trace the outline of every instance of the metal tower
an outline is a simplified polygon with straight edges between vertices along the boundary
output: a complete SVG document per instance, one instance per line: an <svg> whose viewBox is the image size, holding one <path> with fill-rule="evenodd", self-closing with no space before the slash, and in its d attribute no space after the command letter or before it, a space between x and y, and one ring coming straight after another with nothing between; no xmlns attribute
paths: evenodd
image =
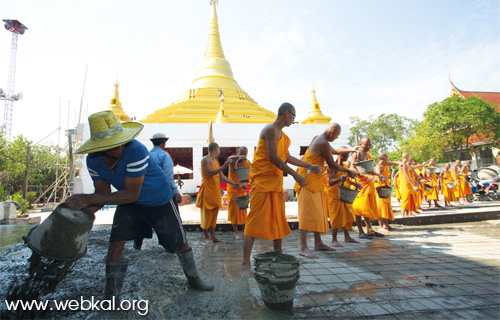
<svg viewBox="0 0 500 320"><path fill-rule="evenodd" d="M22 94L14 95L15 74L16 68L17 42L19 34L23 34L28 28L17 20L2 20L5 22L4 26L8 31L12 32L11 51L8 78L7 89L5 93L1 88L0 91L0 99L5 100L5 106L3 124L2 129L3 137L10 141L11 136L12 120L13 106L13 102L22 98Z"/></svg>

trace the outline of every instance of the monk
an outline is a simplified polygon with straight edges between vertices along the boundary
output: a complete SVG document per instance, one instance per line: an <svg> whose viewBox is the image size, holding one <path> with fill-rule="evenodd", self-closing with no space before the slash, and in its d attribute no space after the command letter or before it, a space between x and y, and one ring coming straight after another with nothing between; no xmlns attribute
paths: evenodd
<svg viewBox="0 0 500 320"><path fill-rule="evenodd" d="M395 176L394 179L395 194L396 198L398 201L398 203L401 203L401 198L399 181L399 171L398 171Z"/></svg>
<svg viewBox="0 0 500 320"><path fill-rule="evenodd" d="M238 226L242 226L243 229L247 219L247 209L239 209L234 199L237 197L245 196L248 182L242 182L238 179L237 168L250 167L250 164L247 160L248 150L245 146L241 146L238 150L238 154L228 158L233 160L233 162L229 167L229 171L228 178L233 181L239 184L241 188L235 189L233 185L228 184L227 189L228 211L228 215L234 231L236 240L243 240L243 236L239 233Z"/></svg>
<svg viewBox="0 0 500 320"><path fill-rule="evenodd" d="M410 179L417 185L419 189L416 193L415 203L416 207L416 212L419 213L423 212L421 205L424 199L424 184L428 181L426 180L425 180L421 172L423 167L423 165L418 165L416 161L412 158L410 156L409 165Z"/></svg>
<svg viewBox="0 0 500 320"><path fill-rule="evenodd" d="M360 243L351 237L349 232L352 228L352 225L355 220L354 214L352 210L352 204L339 201L338 191L338 187L346 181L352 186L360 190L363 186L349 179L345 171L341 171L334 169L329 169L328 167L328 175L325 175L327 182L325 188L327 195L329 218L332 231L332 245L335 247L344 247L337 239L339 229L343 229L344 237L344 242L355 243ZM337 156L336 163L340 166L347 168L351 165L347 163L348 153L341 153ZM339 151L347 150L347 147L340 147Z"/></svg>
<svg viewBox="0 0 500 320"><path fill-rule="evenodd" d="M464 165L460 171L460 175L464 177L464 178L461 182L461 186L463 191L465 200L467 203L471 203L471 199L473 199L473 193L471 189L470 185L466 180L465 182L465 177L470 177L469 173L469 169L471 165L471 161L466 161L465 165Z"/></svg>
<svg viewBox="0 0 500 320"><path fill-rule="evenodd" d="M359 177L359 182L363 187L353 204L353 211L356 217L356 224L358 228L358 236L362 239L371 239L375 236L379 237L383 237L384 235L373 230L371 223L371 219L379 219L379 214L376 202L376 192L374 184L376 180L375 176L379 178L381 181L385 181L385 177L375 172ZM368 152L371 148L371 140L367 137L361 138L360 145L361 149L356 153L353 154L350 169L359 175L359 173L355 166L356 162L372 159L372 157ZM366 224L367 233L364 232L362 225L362 221L362 216Z"/></svg>
<svg viewBox="0 0 500 320"><path fill-rule="evenodd" d="M283 193L283 172L290 174L302 188L307 180L286 164L288 163L296 166L310 168L312 172L318 174L322 171L321 167L304 162L290 155L288 149L291 143L289 137L281 130L291 125L295 119L295 108L289 103L283 103L279 108L276 120L272 123L265 126L260 133L257 147L255 151L250 174L252 193L250 204L250 210L244 232L244 247L242 267L244 276L252 276L250 256L255 238L273 240L274 250L282 250L282 239L291 233L285 214L285 203Z"/></svg>
<svg viewBox="0 0 500 320"><path fill-rule="evenodd" d="M439 196L439 186L438 179L436 173L429 173L431 174L427 174L428 180L427 184L433 187L433 189L429 191L426 192L426 195L428 203L429 208L431 208L431 200L432 201L434 201L434 205L432 207L437 208L442 207L438 204ZM435 167L436 166L435 159L433 158L431 159L430 159L427 166L431 167Z"/></svg>
<svg viewBox="0 0 500 320"><path fill-rule="evenodd" d="M454 181L456 182L456 185L454 191L456 199L456 205L464 204L460 201L460 199L464 197L464 194L461 183L463 182L462 176L460 173L461 162L460 160L456 160L450 171Z"/></svg>
<svg viewBox="0 0 500 320"><path fill-rule="evenodd" d="M335 123L330 123L322 134L315 137L310 144L304 155L303 161L309 163L316 165L322 168L321 174L315 174L310 172L307 168L301 167L298 173L305 178L306 182L303 187L296 182L294 188L297 195L298 203L298 215L300 235L300 246L299 255L314 259L319 257L308 248L307 241L307 231L312 231L314 234L314 250L321 251L334 251L335 249L328 246L323 243L320 234L329 232L328 219L328 208L326 200L324 196L323 176L325 160L329 169L345 172L351 177L356 177L354 172L334 162L330 143L337 139L341 132L341 128L339 124Z"/></svg>
<svg viewBox="0 0 500 320"><path fill-rule="evenodd" d="M222 240L218 239L215 234L215 229L219 210L222 200L221 195L220 180L234 186L237 190L240 186L238 183L231 180L226 177L223 172L232 162L232 159L226 160L223 166L220 166L217 159L220 153L220 149L218 144L214 142L209 144L208 149L209 154L201 159L201 166L202 180L196 203L196 207L201 208L201 222L200 224L205 236L206 243L222 242Z"/></svg>
<svg viewBox="0 0 500 320"><path fill-rule="evenodd" d="M376 202L380 218L378 219L379 223L379 228L384 231L390 231L395 229L389 226L388 220L394 221L394 215L391 203L391 198L380 198L377 192L376 194ZM374 168L375 172L380 174L385 177L385 182L379 182L375 183L375 187L391 186L390 181L390 173L388 167L391 166L399 165L399 162L389 162L387 153L382 152L378 154L379 161Z"/></svg>
<svg viewBox="0 0 500 320"><path fill-rule="evenodd" d="M408 153L403 153L402 157L402 161L399 166L399 182L401 198L401 206L402 216L404 217L417 216L413 213L417 211L416 204L417 193L419 189L418 185L410 178L410 163L409 165L410 158Z"/></svg>
<svg viewBox="0 0 500 320"><path fill-rule="evenodd" d="M457 201L455 194L455 189L458 183L454 179L451 173L450 169L450 165L448 162L445 166L443 171L441 172L439 177L441 182L442 187L441 192L444 195L445 207L452 207L451 203L449 203L453 201ZM448 184L453 182L454 183L454 187L453 188L449 188Z"/></svg>

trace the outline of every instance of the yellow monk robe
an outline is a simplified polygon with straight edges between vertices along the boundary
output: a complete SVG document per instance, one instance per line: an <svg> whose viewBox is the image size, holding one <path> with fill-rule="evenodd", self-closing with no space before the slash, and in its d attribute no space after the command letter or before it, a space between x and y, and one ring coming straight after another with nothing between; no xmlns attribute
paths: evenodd
<svg viewBox="0 0 500 320"><path fill-rule="evenodd" d="M394 182L395 192L396 198L401 200L402 199L400 190L399 175L399 171L395 176Z"/></svg>
<svg viewBox="0 0 500 320"><path fill-rule="evenodd" d="M391 203L391 197L387 198L384 199L379 197L377 192L376 197L376 201L380 217L380 218L384 218L390 220L394 220L394 216L393 209ZM390 186L390 174L389 170L387 166L386 165L384 169L381 173L385 178L386 176L386 181L381 183L376 182L375 187L384 186Z"/></svg>
<svg viewBox="0 0 500 320"><path fill-rule="evenodd" d="M286 219L283 183L283 172L270 162L267 147L266 140L259 138L258 144L255 151L250 173L252 193L250 201L250 209L244 233L245 236L271 240L284 239L291 231ZM277 145L277 155L286 162L288 150L291 142L286 133L282 133L280 140L276 141Z"/></svg>
<svg viewBox="0 0 500 320"><path fill-rule="evenodd" d="M464 192L462 188L462 183L461 179L459 175L456 175L452 172L451 174L453 178L456 182L456 186L454 189L454 193L456 198L459 198L464 197Z"/></svg>
<svg viewBox="0 0 500 320"><path fill-rule="evenodd" d="M401 197L402 202L401 203L401 210L416 211L417 207L416 205L417 199L417 195L415 191L412 186L411 182L406 180L405 176L400 169L399 176L399 181ZM410 171L408 174L411 180L411 177Z"/></svg>
<svg viewBox="0 0 500 320"><path fill-rule="evenodd" d="M362 216L371 219L378 219L379 215L377 206L376 201L376 192L375 187L373 182L366 177L360 176L357 181L364 187L358 194L352 206L354 214L358 216ZM372 159L372 156L367 152L367 159Z"/></svg>
<svg viewBox="0 0 500 320"><path fill-rule="evenodd" d="M203 166L201 169L202 176L202 180L196 203L196 207L201 208L201 220L200 224L202 229L207 229L210 227L215 227L220 206L222 201L219 177L219 173L211 177L207 174ZM218 160L215 159L211 169L214 170L220 167Z"/></svg>
<svg viewBox="0 0 500 320"><path fill-rule="evenodd" d="M328 174L326 174L326 182L325 189L327 192L328 210L331 228L334 229L342 228L343 229L352 229L352 224L355 220L354 214L352 210L352 204L349 204L339 201L338 194L338 188L341 183L332 186L328 185ZM338 178L347 173L340 171L336 171L334 178ZM347 168L347 166L344 162L343 166Z"/></svg>
<svg viewBox="0 0 500 320"><path fill-rule="evenodd" d="M421 197L420 190L418 191L414 191L413 188L412 188L414 195L413 199L415 203L415 208L420 208L421 201ZM413 185L417 185L416 180L413 174L409 171L408 174Z"/></svg>
<svg viewBox="0 0 500 320"><path fill-rule="evenodd" d="M430 180L426 183L430 185L434 188L431 190L426 192L427 198L429 200L439 200L439 192L437 175L434 173L430 174L428 174L428 180Z"/></svg>
<svg viewBox="0 0 500 320"><path fill-rule="evenodd" d="M470 184L464 181L460 181L460 182L464 195L472 195L473 193L471 189ZM469 171L467 167L465 168L464 169L463 174L468 174Z"/></svg>
<svg viewBox="0 0 500 320"><path fill-rule="evenodd" d="M417 207L420 207L420 205L424 200L424 192L425 194L424 182L420 181L419 183L418 181L419 189L418 193L419 203ZM421 176L425 179L425 171L424 169L424 175L420 169L415 169L415 173L419 176Z"/></svg>
<svg viewBox="0 0 500 320"><path fill-rule="evenodd" d="M448 202L451 201L457 201L457 199L455 195L455 190L457 187L455 182L455 186L453 189L449 189L446 185L446 183L454 182L452 178L452 176L450 172L448 174L444 175L443 176L443 185L441 191L441 192L444 196L444 200Z"/></svg>
<svg viewBox="0 0 500 320"><path fill-rule="evenodd" d="M320 174L315 174L306 168L300 167L299 170L299 174L305 178L305 186L301 187L298 183L295 183L294 189L297 195L298 207L298 211L299 229L308 231L324 233L329 232L328 219L328 209L326 200L324 195L323 176L325 170L324 166L325 160L323 156L317 156L312 154L308 148L305 153L303 160L305 162L320 166L322 170Z"/></svg>
<svg viewBox="0 0 500 320"><path fill-rule="evenodd" d="M242 225L246 223L247 217L247 209L239 209L236 204L234 200L235 196L235 187L229 183L227 186L228 212L229 218L231 224ZM239 180L236 172L232 173L230 172L228 178L240 184L243 184ZM236 192L236 197L246 196L246 190L240 187ZM245 161L244 167L250 167L250 163L247 161Z"/></svg>

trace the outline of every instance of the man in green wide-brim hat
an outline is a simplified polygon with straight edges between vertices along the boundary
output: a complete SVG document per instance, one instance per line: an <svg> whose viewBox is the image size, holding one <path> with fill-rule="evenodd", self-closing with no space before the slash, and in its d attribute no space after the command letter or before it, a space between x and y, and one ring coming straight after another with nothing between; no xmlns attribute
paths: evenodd
<svg viewBox="0 0 500 320"><path fill-rule="evenodd" d="M117 205L110 237L110 243L106 261L106 279L105 298L119 297L129 261L123 257L123 251L126 240L152 237L152 227L156 231L159 242L168 252L176 253L190 286L196 289L208 291L213 290L213 286L200 279L194 259L193 251L187 241L176 201L163 171L150 156L146 147L135 139L143 129L143 124L129 122L121 124L112 111L102 111L89 116L91 138L74 152L81 155L87 153L87 167L94 184L95 192L91 194L76 194L66 199L66 203L72 210L86 207L95 212L106 204ZM111 185L116 188L117 192L111 192Z"/></svg>

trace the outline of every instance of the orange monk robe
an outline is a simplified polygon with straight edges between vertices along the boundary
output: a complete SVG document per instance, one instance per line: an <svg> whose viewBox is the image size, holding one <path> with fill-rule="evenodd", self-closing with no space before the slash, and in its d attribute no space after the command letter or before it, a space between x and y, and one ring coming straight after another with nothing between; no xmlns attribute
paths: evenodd
<svg viewBox="0 0 500 320"><path fill-rule="evenodd" d="M340 228L345 229L352 229L352 223L356 220L352 210L352 204L350 204L339 201L338 192L338 188L340 183L332 186L328 185L328 174L325 174L326 182L325 189L327 193L328 209L329 217L330 221L330 225L332 229L336 229ZM347 173L340 171L336 171L334 178L336 179ZM347 167L344 163L343 166L347 168Z"/></svg>
<svg viewBox="0 0 500 320"><path fill-rule="evenodd" d="M380 218L384 218L390 220L394 220L394 216L393 209L391 203L391 197L387 198L380 198L377 192L376 197L376 201L380 217ZM390 186L390 172L387 166L386 165L384 169L381 173L385 178L386 176L386 180L385 182L377 183L376 182L375 187L384 186Z"/></svg>
<svg viewBox="0 0 500 320"><path fill-rule="evenodd" d="M471 189L470 184L464 181L460 181L460 182L464 195L472 195L473 193ZM468 168L466 167L463 172L463 174L468 174Z"/></svg>
<svg viewBox="0 0 500 320"><path fill-rule="evenodd" d="M402 199L400 191L399 175L399 171L395 176L394 182L395 192L396 198L401 200Z"/></svg>
<svg viewBox="0 0 500 320"><path fill-rule="evenodd" d="M326 200L324 194L323 177L325 160L323 156L317 156L312 154L308 148L304 156L303 161L311 164L320 166L323 170L319 175L312 172L307 168L299 167L299 174L305 178L305 186L301 187L298 183L295 183L294 189L297 195L298 207L298 211L299 229L308 231L324 233L329 232L328 219L328 209Z"/></svg>
<svg viewBox="0 0 500 320"><path fill-rule="evenodd" d="M207 174L203 166L201 169L202 176L202 180L196 203L196 207L201 208L201 220L200 224L202 229L207 229L210 227L215 227L220 206L222 201L219 177L219 173L211 177ZM215 159L211 169L214 170L220 167L218 160Z"/></svg>
<svg viewBox="0 0 500 320"><path fill-rule="evenodd" d="M464 192L462 188L462 181L460 176L458 175L456 175L452 172L451 174L453 178L456 182L456 185L454 189L454 193L456 198L459 198L464 197Z"/></svg>
<svg viewBox="0 0 500 320"><path fill-rule="evenodd" d="M428 174L429 181L426 183L430 185L434 188L431 190L426 192L427 198L429 200L439 200L439 192L437 175L434 173L430 174Z"/></svg>
<svg viewBox="0 0 500 320"><path fill-rule="evenodd" d="M414 195L413 199L415 203L415 206L417 209L420 208L420 205L422 201L421 197L420 190L418 191L414 191L413 188L412 188ZM413 185L417 185L416 179L415 179L414 175L409 172L408 173L408 174Z"/></svg>
<svg viewBox="0 0 500 320"><path fill-rule="evenodd" d="M416 201L417 203L417 195L414 189L413 189L411 181L407 181L403 172L402 173L400 169L399 176L399 181L401 196L401 210L417 211ZM410 172L406 172L411 178Z"/></svg>
<svg viewBox="0 0 500 320"><path fill-rule="evenodd" d="M443 185L441 191L441 192L444 196L444 200L448 202L451 201L457 201L457 199L455 195L455 190L457 187L455 182L455 188L449 189L446 185L446 183L454 182L452 178L452 176L450 172L448 174L444 175L443 176Z"/></svg>
<svg viewBox="0 0 500 320"><path fill-rule="evenodd" d="M255 151L250 173L252 193L250 201L250 209L244 233L245 236L264 239L275 240L285 238L291 231L286 219L283 183L283 172L270 162L267 147L266 140L259 138L258 144ZM287 159L288 151L291 141L285 133L282 133L280 140L276 141L277 145L277 154L284 162Z"/></svg>
<svg viewBox="0 0 500 320"><path fill-rule="evenodd" d="M424 184L426 184L422 181L420 181L419 184L419 192L420 204L424 201L425 191ZM425 170L415 169L416 174L424 179L427 179L426 175Z"/></svg>
<svg viewBox="0 0 500 320"><path fill-rule="evenodd" d="M229 218L231 224L238 225L242 225L246 223L247 217L247 209L239 209L235 202L234 198L244 196L246 195L246 191L244 188L240 188L235 192L235 187L229 183L227 186L228 212ZM228 178L238 183L239 184L243 184L239 180L236 172L232 173L230 172ZM250 167L250 163L247 161L245 161L244 167Z"/></svg>
<svg viewBox="0 0 500 320"><path fill-rule="evenodd" d="M358 182L364 187L358 194L352 206L354 214L358 216L362 216L371 219L378 219L379 215L377 206L376 201L376 192L374 184L371 180L363 176L358 177ZM372 160L372 156L367 152L367 158Z"/></svg>

